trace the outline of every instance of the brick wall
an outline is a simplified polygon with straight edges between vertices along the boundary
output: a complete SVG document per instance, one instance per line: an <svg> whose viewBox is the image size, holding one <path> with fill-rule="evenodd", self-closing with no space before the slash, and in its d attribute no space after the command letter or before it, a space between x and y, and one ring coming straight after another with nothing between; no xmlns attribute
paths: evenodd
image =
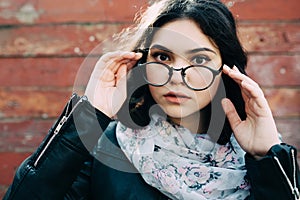
<svg viewBox="0 0 300 200"><path fill-rule="evenodd" d="M15 170L22 160L33 152L47 132L48 129L61 111L73 90L73 86L77 71L87 54L104 39L130 24L135 12L139 10L140 6L145 4L148 0L89 0L85 1L63 0L20 0L16 1L0 0L0 114L0 197L2 197L11 181ZM300 108L299 104L300 94L300 81L299 77L300 67L300 4L299 0L224 0L238 20L239 32L244 45L250 56L248 72L262 87L273 111L279 129L286 141L300 149L300 125L299 121Z"/></svg>

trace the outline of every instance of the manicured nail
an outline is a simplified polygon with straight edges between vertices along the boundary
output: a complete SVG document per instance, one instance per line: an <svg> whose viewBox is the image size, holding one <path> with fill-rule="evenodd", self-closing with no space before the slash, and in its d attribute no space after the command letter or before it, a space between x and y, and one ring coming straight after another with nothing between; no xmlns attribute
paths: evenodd
<svg viewBox="0 0 300 200"><path fill-rule="evenodd" d="M225 70L230 70L229 65L228 67L225 63L223 66L223 68L227 69Z"/></svg>
<svg viewBox="0 0 300 200"><path fill-rule="evenodd" d="M135 55L139 57L143 55L142 53L138 52L134 54L137 54Z"/></svg>
<svg viewBox="0 0 300 200"><path fill-rule="evenodd" d="M234 70L239 71L239 70L234 64L233 68Z"/></svg>

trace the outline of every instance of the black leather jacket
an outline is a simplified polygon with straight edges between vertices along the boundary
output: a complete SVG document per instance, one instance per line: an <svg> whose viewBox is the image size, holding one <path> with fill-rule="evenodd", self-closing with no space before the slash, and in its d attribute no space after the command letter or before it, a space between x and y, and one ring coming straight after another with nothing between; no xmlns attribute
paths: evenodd
<svg viewBox="0 0 300 200"><path fill-rule="evenodd" d="M49 131L49 133L34 154L27 159L21 164L16 173L12 184L5 195L4 200L35 199L51 199L55 200L64 199L110 199L135 199L150 200L169 199L156 189L148 185L129 162L119 147L115 135L115 129L116 123L102 113L97 110L88 102L86 98L73 95L58 120ZM299 186L299 168L296 159L296 151L294 147L284 144L279 145L275 145L263 159L257 161L250 156L246 154L246 162L247 172L251 185L251 196L247 199L261 199L265 200L269 199L276 200L296 199L296 191Z"/></svg>

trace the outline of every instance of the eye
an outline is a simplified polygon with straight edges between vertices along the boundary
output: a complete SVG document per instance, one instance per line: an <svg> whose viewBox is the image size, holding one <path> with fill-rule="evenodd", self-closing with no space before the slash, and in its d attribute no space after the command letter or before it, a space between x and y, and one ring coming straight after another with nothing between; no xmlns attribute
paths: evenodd
<svg viewBox="0 0 300 200"><path fill-rule="evenodd" d="M209 57L202 55L197 55L199 56L194 56L191 60L192 64L199 65L203 65L207 62L211 60Z"/></svg>
<svg viewBox="0 0 300 200"><path fill-rule="evenodd" d="M168 54L160 52L156 52L152 54L152 56L156 61L161 62L165 62L170 60L170 56Z"/></svg>

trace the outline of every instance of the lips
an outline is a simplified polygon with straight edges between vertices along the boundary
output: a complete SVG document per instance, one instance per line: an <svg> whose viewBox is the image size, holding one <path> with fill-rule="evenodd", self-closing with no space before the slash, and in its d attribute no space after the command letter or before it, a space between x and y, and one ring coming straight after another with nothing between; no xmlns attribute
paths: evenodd
<svg viewBox="0 0 300 200"><path fill-rule="evenodd" d="M191 98L183 93L179 92L175 92L171 91L167 93L168 94L163 95L167 101L171 103L180 104L185 102L189 100L190 98L191 100Z"/></svg>

